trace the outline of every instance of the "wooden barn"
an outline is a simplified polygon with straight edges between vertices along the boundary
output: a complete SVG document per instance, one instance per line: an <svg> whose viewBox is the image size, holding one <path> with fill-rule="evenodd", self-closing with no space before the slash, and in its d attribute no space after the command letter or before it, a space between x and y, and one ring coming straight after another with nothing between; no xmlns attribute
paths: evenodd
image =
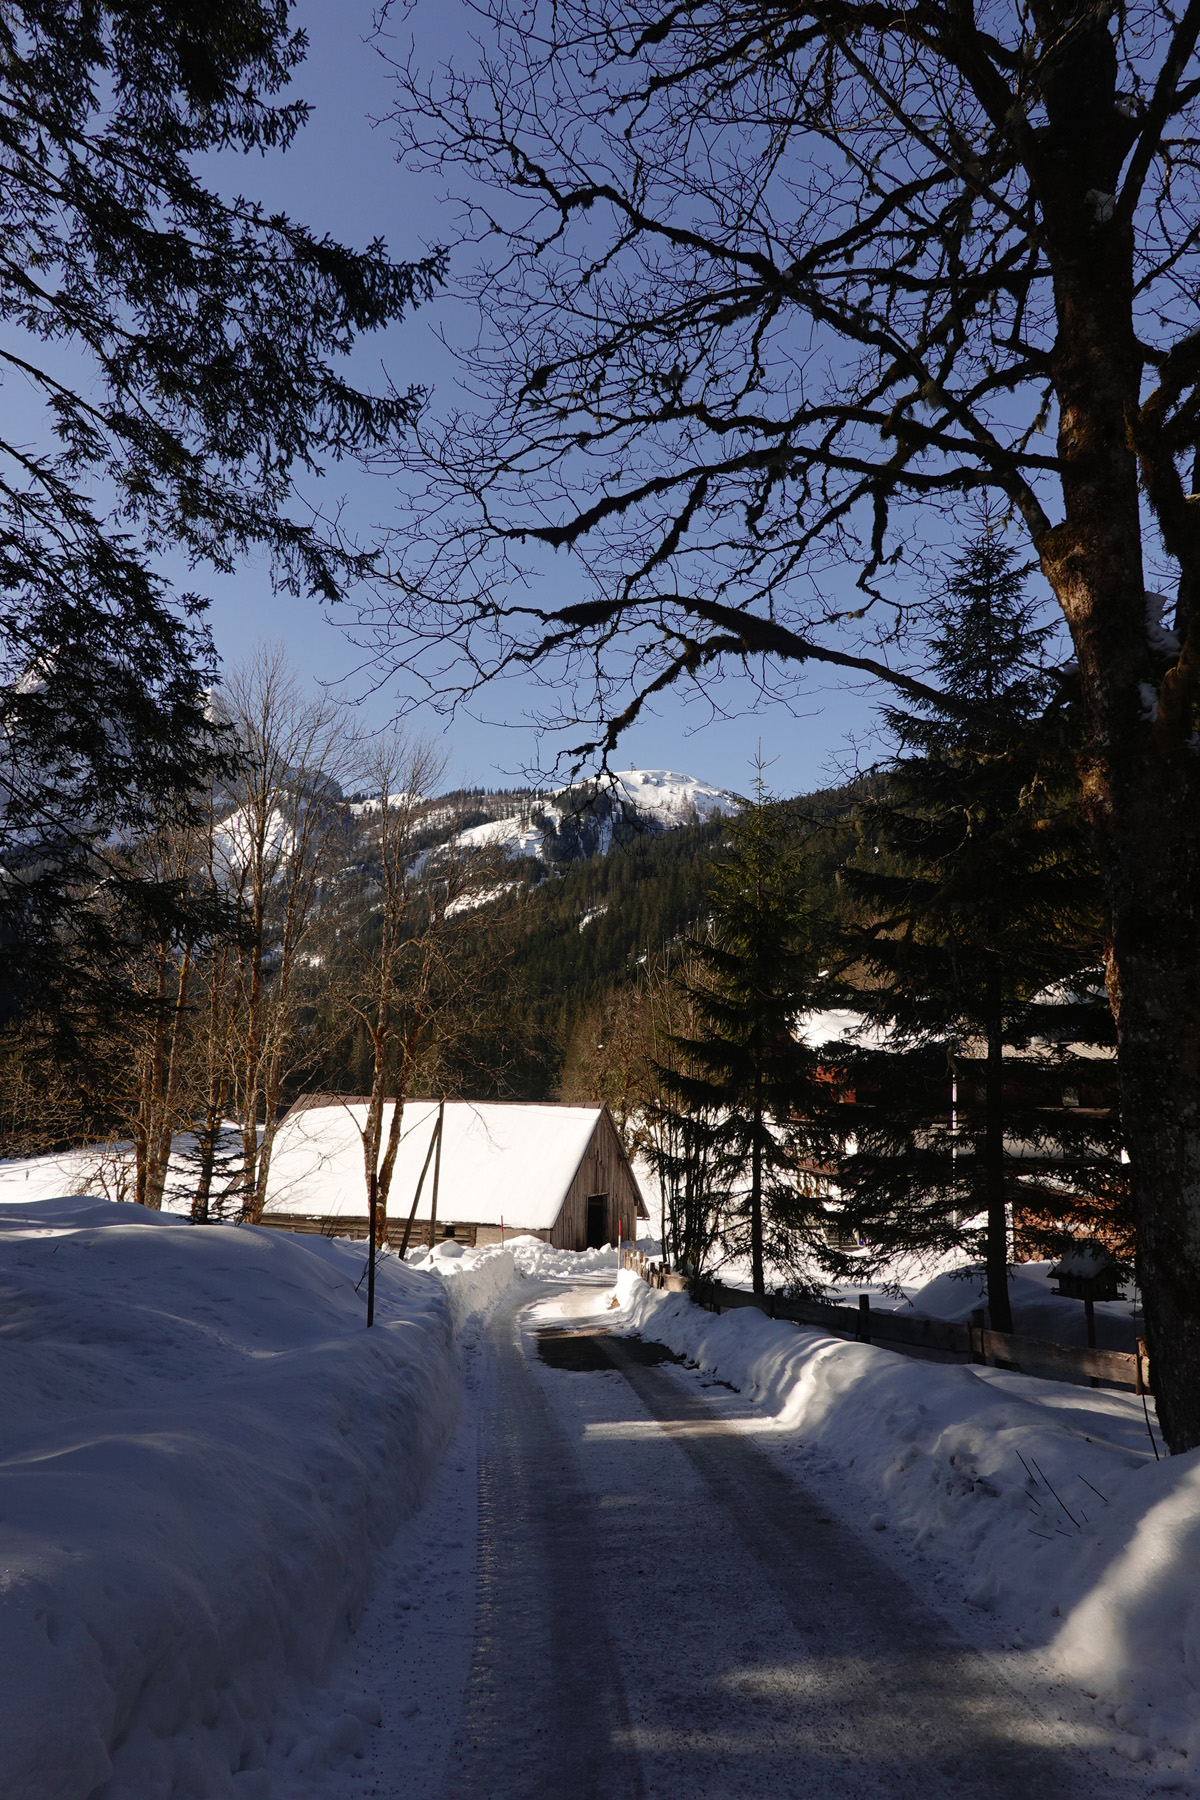
<svg viewBox="0 0 1200 1800"><path fill-rule="evenodd" d="M452 1237L468 1245L486 1245L519 1234L535 1235L557 1248L579 1250L618 1242L635 1240L638 1220L648 1218L634 1174L607 1107L446 1101L434 1222L434 1163L430 1153L440 1105L436 1100L409 1100L402 1115L402 1133L387 1208L387 1241L399 1244L425 1169L410 1244ZM274 1144L264 1224L336 1235L367 1236L368 1203L361 1135L368 1107L364 1098L317 1095L300 1100L281 1122Z"/></svg>

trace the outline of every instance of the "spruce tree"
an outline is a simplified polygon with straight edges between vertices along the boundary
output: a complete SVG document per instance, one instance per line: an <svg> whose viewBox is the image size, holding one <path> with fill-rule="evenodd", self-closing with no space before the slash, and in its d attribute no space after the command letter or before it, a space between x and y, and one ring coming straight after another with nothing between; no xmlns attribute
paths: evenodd
<svg viewBox="0 0 1200 1800"><path fill-rule="evenodd" d="M155 5L92 5L89 0L15 0L0 13L0 195L6 251L0 267L0 376L14 400L0 429L0 1023L34 1009L53 1020L125 999L110 972L161 911L163 893L146 891L110 853L114 845L197 815L190 802L218 765L206 698L216 664L198 594L174 595L163 576L163 551L228 572L245 553L263 553L285 589L334 601L374 560L296 494L296 482L330 463L391 449L416 415L420 392L387 386L372 394L349 380L345 360L358 339L400 317L438 281L441 258L396 263L379 240L358 252L215 182L233 158L285 151L306 120L307 106L288 91L307 50L287 0L160 0Z"/></svg>
<svg viewBox="0 0 1200 1800"><path fill-rule="evenodd" d="M689 992L698 1029L674 1037L675 1063L661 1070L665 1084L691 1114L713 1122L724 1175L733 1177L743 1196L726 1237L729 1248L748 1250L754 1293L763 1294L767 1259L803 1281L802 1248L820 1235L820 1206L805 1194L798 1166L818 1135L825 1093L814 1053L797 1037L797 1018L811 1003L815 977L808 904L800 877L798 851L784 812L764 794L760 778L756 799L730 827L730 852L716 864L710 890L710 928L693 941Z"/></svg>
<svg viewBox="0 0 1200 1800"><path fill-rule="evenodd" d="M929 649L944 697L885 715L898 746L883 795L860 806L861 851L844 875L861 913L848 950L860 965L860 1004L883 1034L883 1045L850 1054L841 1184L850 1224L879 1250L975 1246L981 1235L971 1221L987 1217L982 1235L992 1326L1009 1330L1007 1207L1035 1197L1053 1210L1055 1188L1075 1195L1116 1162L1115 1111L1067 1111L1045 1103L1079 1078L1080 1043L1112 1036L1103 1006L1046 1007L1046 990L1099 963L1103 951L1099 883L1083 832L1069 757L1071 714L1047 657L1048 632L1024 592L1024 574L994 523L987 521L953 564ZM1040 1065L1004 1056L1036 1037L1045 1046ZM1093 1088L1103 1062L1087 1065Z"/></svg>

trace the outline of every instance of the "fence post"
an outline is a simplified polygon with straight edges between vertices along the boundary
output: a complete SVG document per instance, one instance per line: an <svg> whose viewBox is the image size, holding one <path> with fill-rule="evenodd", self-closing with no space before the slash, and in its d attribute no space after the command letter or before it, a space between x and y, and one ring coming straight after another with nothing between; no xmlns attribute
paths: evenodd
<svg viewBox="0 0 1200 1800"><path fill-rule="evenodd" d="M968 1327L969 1339L969 1360L973 1363L987 1364L987 1359L984 1349L983 1335L985 1324L985 1313L982 1308L971 1311ZM976 1355L975 1335L977 1331L979 1335L978 1355Z"/></svg>
<svg viewBox="0 0 1200 1800"><path fill-rule="evenodd" d="M870 1296L862 1293L859 1297L859 1312L858 1341L868 1344L871 1344Z"/></svg>

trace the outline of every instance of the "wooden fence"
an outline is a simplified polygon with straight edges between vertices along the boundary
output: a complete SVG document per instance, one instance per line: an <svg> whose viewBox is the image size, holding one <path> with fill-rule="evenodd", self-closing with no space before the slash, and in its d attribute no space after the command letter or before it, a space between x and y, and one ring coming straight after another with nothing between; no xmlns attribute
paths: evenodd
<svg viewBox="0 0 1200 1800"><path fill-rule="evenodd" d="M262 1226L330 1237L345 1237L366 1241L369 1227L367 1217L332 1215L309 1215L278 1213L267 1213L258 1221ZM439 1221L436 1226L437 1242L451 1239L467 1247L476 1247L477 1225ZM431 1245L431 1226L428 1220L413 1222L409 1246ZM386 1220L386 1241L394 1248L398 1248L404 1235L405 1218Z"/></svg>
<svg viewBox="0 0 1200 1800"><path fill-rule="evenodd" d="M979 1313L967 1325L904 1313L871 1309L869 1295L860 1296L858 1308L768 1294L761 1296L716 1282L705 1282L697 1295L698 1302L717 1312L738 1307L755 1306L772 1318L817 1327L842 1336L932 1360L965 1362L1010 1368L1046 1378L1118 1386L1140 1394L1153 1392L1144 1340L1139 1339L1137 1353L1070 1347L1047 1340L990 1330ZM622 1262L654 1287L688 1290L688 1277L668 1273L637 1251L627 1250Z"/></svg>

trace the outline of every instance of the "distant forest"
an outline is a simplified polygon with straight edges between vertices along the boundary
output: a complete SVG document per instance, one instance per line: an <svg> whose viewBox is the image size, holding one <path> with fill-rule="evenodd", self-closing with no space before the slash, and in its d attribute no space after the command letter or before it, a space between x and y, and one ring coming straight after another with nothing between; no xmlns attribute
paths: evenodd
<svg viewBox="0 0 1200 1800"><path fill-rule="evenodd" d="M666 831L624 828L614 849L571 862L513 861L510 890L489 903L481 927L481 980L475 1028L456 1045L444 1073L453 1090L473 1098L549 1099L557 1097L571 1041L585 1018L603 1017L614 997L635 986L647 961L685 940L703 923L714 858L719 858L727 836L727 823L719 819ZM821 922L832 929L842 910L836 870L853 852L859 837L850 815L873 784L865 780L778 803L805 849L804 863ZM369 1045L360 1034L330 1059L300 1072L297 1087L358 1092L368 1083ZM485 801L478 818L497 816Z"/></svg>

